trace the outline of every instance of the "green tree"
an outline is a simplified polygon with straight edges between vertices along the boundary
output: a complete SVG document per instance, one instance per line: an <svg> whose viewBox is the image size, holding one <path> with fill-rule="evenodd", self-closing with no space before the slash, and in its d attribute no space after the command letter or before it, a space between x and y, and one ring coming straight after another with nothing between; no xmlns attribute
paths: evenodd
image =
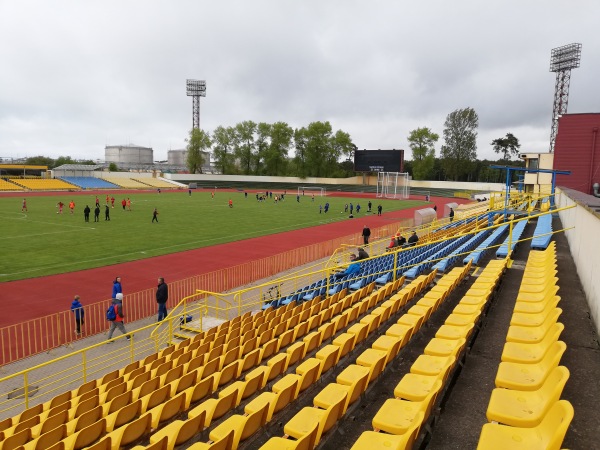
<svg viewBox="0 0 600 450"><path fill-rule="evenodd" d="M54 166L52 167L58 167L65 164L75 164L75 161L69 156L59 156L54 162Z"/></svg>
<svg viewBox="0 0 600 450"><path fill-rule="evenodd" d="M50 168L54 167L54 158L38 155L40 156L31 157L27 158L25 162L26 162L27 165L39 165L46 166Z"/></svg>
<svg viewBox="0 0 600 450"><path fill-rule="evenodd" d="M433 132L429 128L425 127L416 129L411 131L408 138L409 146L411 148L413 156L413 179L418 180L431 179L435 160L435 151L434 144L439 140L439 135Z"/></svg>
<svg viewBox="0 0 600 450"><path fill-rule="evenodd" d="M222 174L231 174L235 173L234 145L235 145L235 128L219 126L213 131L213 153L216 167L219 169Z"/></svg>
<svg viewBox="0 0 600 450"><path fill-rule="evenodd" d="M295 169L293 174L301 178L307 178L309 171L308 171L307 148L308 142L307 129L303 127L299 129L294 130L294 134L295 156L293 160L293 166Z"/></svg>
<svg viewBox="0 0 600 450"><path fill-rule="evenodd" d="M243 174L248 175L256 172L256 145L254 135L257 129L256 123L249 121L245 121L235 125L234 144L234 155L238 160Z"/></svg>
<svg viewBox="0 0 600 450"><path fill-rule="evenodd" d="M112 172L118 172L119 170L119 169L116 163L112 162L111 162L108 167L109 171Z"/></svg>
<svg viewBox="0 0 600 450"><path fill-rule="evenodd" d="M269 132L270 140L265 156L265 169L267 174L272 176L283 175L286 173L288 158L288 153L291 146L292 140L294 133L293 129L286 122L277 122L270 126Z"/></svg>
<svg viewBox="0 0 600 450"><path fill-rule="evenodd" d="M464 175L468 174L477 156L477 148L476 143L478 123L478 116L474 109L467 107L468 108L455 110L447 116L443 133L445 142L442 146L441 151L445 173L448 178L457 182Z"/></svg>
<svg viewBox="0 0 600 450"><path fill-rule="evenodd" d="M193 128L190 132L188 140L186 138L187 146L186 148L187 152L187 166L191 174L202 173L202 168L204 161L203 153L210 149L211 144L210 135L202 130L201 129Z"/></svg>
<svg viewBox="0 0 600 450"><path fill-rule="evenodd" d="M511 159L519 154L519 150L521 146L518 139L511 133L507 133L505 137L500 138L493 140L491 144L495 152L503 155L503 160L507 161Z"/></svg>
<svg viewBox="0 0 600 450"><path fill-rule="evenodd" d="M271 134L271 125L265 122L261 122L257 124L256 151L255 174L258 175L270 175L267 170L265 161L266 159L270 144Z"/></svg>

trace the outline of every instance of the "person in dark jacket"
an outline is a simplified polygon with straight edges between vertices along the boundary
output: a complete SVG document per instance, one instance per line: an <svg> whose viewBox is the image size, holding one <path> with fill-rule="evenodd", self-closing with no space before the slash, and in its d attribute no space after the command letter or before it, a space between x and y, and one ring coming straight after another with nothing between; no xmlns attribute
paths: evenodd
<svg viewBox="0 0 600 450"><path fill-rule="evenodd" d="M450 208L449 219L450 217L450 222L452 222L454 218L455 213L454 212L453 208Z"/></svg>
<svg viewBox="0 0 600 450"><path fill-rule="evenodd" d="M406 242L406 238L401 235L398 235L396 239L397 239L397 245L401 247L405 245L407 241Z"/></svg>
<svg viewBox="0 0 600 450"><path fill-rule="evenodd" d="M111 299L112 298L116 298L116 294L121 293L122 293L122 289L121 278L120 276L117 276L113 282L112 295Z"/></svg>
<svg viewBox="0 0 600 450"><path fill-rule="evenodd" d="M156 300L158 304L158 322L162 321L168 314L166 304L168 300L168 285L164 281L164 277L158 277L158 283L156 295Z"/></svg>
<svg viewBox="0 0 600 450"><path fill-rule="evenodd" d="M369 254L366 252L364 248L358 248L358 256L356 260L358 261L362 260L367 259L369 258Z"/></svg>
<svg viewBox="0 0 600 450"><path fill-rule="evenodd" d="M362 232L363 241L366 246L369 242L369 240L371 233L371 232L370 228L366 225L365 225Z"/></svg>
<svg viewBox="0 0 600 450"><path fill-rule="evenodd" d="M86 205L85 209L84 210L84 218L85 222L89 222L89 219L91 210L89 206L90 205Z"/></svg>
<svg viewBox="0 0 600 450"><path fill-rule="evenodd" d="M410 236L408 240L408 244L411 246L415 246L417 243L419 239L415 231L414 230L411 236Z"/></svg>
<svg viewBox="0 0 600 450"><path fill-rule="evenodd" d="M119 292L112 301L112 307L116 309L116 317L114 321L111 321L111 325L109 331L107 339L109 344L113 344L112 337L114 332L117 327L122 334L127 334L124 324L124 316L122 304L123 294ZM127 335L126 339L130 340L132 336Z"/></svg>
<svg viewBox="0 0 600 450"><path fill-rule="evenodd" d="M94 215L95 222L99 222L100 208L98 204L97 204L94 210L94 211L95 217Z"/></svg>
<svg viewBox="0 0 600 450"><path fill-rule="evenodd" d="M71 307L71 311L73 312L76 324L76 328L75 332L77 336L81 334L81 328L84 324L84 316L85 312L83 306L80 302L80 296L75 294Z"/></svg>

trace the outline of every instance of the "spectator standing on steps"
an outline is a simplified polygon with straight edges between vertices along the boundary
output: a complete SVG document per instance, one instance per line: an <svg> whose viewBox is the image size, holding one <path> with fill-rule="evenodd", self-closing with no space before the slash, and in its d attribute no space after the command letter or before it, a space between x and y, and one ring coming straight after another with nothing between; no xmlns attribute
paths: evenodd
<svg viewBox="0 0 600 450"><path fill-rule="evenodd" d="M71 306L71 310L74 314L76 324L76 328L75 332L77 336L81 334L81 328L84 324L84 316L85 312L84 311L83 306L80 302L80 295L75 295Z"/></svg>
<svg viewBox="0 0 600 450"><path fill-rule="evenodd" d="M453 208L450 208L449 219L450 217L450 222L452 222L454 218L454 212Z"/></svg>
<svg viewBox="0 0 600 450"><path fill-rule="evenodd" d="M369 243L369 239L371 234L371 232L370 228L366 225L365 225L362 232L363 239L364 245L367 245Z"/></svg>
<svg viewBox="0 0 600 450"><path fill-rule="evenodd" d="M164 277L158 277L158 283L156 295L156 300L158 304L158 322L162 321L168 314L166 304L168 300L168 285L164 281Z"/></svg>
<svg viewBox="0 0 600 450"><path fill-rule="evenodd" d="M122 304L123 294L119 292L112 301L112 307L115 308L115 313L116 317L114 321L111 321L111 323L108 335L108 343L111 344L113 343L112 338L114 332L117 327L122 334L127 334L124 324L124 316ZM132 337L128 335L126 339L129 341Z"/></svg>

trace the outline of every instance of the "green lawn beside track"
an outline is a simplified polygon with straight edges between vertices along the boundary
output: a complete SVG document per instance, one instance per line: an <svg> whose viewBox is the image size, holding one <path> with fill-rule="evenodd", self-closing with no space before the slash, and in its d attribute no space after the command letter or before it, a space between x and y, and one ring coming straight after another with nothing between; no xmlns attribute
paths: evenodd
<svg viewBox="0 0 600 450"><path fill-rule="evenodd" d="M365 217L368 199L325 197L315 196L314 203L308 194L298 203L295 194L288 194L283 202L276 203L271 199L261 203L256 201L255 194L249 193L247 199L242 192L229 193L218 192L213 199L208 191L193 191L191 196L185 191L173 193L137 193L125 195L115 195L115 208L110 210L111 221L104 221L105 195L99 195L101 206L100 222L94 223L95 195L70 195L65 192L50 196L27 197L28 213L21 213L22 197L0 198L0 282L42 276L110 265L219 244L309 227L348 219L348 214L342 213L345 203L361 204L361 211L355 218ZM378 204L382 204L384 213L423 205L422 201L409 201L372 199L374 212ZM132 199L132 211L123 211L120 201L128 196ZM87 203L92 210L89 224L85 223L83 211ZM329 214L319 214L319 206L330 202ZM154 207L159 211L159 223L151 223ZM71 216L68 205L71 199L76 203L75 213ZM62 214L58 214L56 205L60 200L65 204ZM362 228L362 222L356 222L357 232ZM228 207L229 197L233 200L233 208Z"/></svg>

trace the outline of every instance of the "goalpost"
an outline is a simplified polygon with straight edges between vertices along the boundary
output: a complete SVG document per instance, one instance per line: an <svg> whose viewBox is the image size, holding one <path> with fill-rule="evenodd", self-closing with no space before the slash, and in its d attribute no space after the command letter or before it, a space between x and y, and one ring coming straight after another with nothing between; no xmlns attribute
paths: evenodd
<svg viewBox="0 0 600 450"><path fill-rule="evenodd" d="M321 196L326 196L326 188L321 187L309 186L299 186L298 189L298 195L300 196L307 195L311 195L313 194Z"/></svg>
<svg viewBox="0 0 600 450"><path fill-rule="evenodd" d="M410 197L410 191L409 174L407 173L391 172L378 172L377 185L377 191L376 198L390 198L394 199L398 198L407 199Z"/></svg>

